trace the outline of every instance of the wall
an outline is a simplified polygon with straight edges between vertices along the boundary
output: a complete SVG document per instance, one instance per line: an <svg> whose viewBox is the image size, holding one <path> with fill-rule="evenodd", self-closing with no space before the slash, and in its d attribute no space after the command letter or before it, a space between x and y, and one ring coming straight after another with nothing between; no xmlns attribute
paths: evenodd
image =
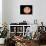
<svg viewBox="0 0 46 46"><path fill-rule="evenodd" d="M2 0L0 0L0 27L2 27Z"/></svg>
<svg viewBox="0 0 46 46"><path fill-rule="evenodd" d="M8 18L7 15L8 17L7 12L7 2L6 1L8 0L2 0L2 23L7 22L8 24Z"/></svg>
<svg viewBox="0 0 46 46"><path fill-rule="evenodd" d="M12 0L11 2L12 6L10 7L12 10L12 12L10 13L12 13L9 17L9 19L12 20L8 22L12 23L11 22L20 22L24 20L25 20L30 24L34 22L34 19L38 19L36 17L38 13L39 15L39 8L37 11L37 9L39 6L39 4L35 2L40 2L36 0L37 1L31 0L27 1L29 0L18 0L20 1L16 0ZM22 15L20 13L20 5L32 5L33 7L33 14L31 15L26 15L28 16ZM10 19L10 17L11 17L11 18ZM14 21L14 20L15 20L16 21Z"/></svg>
<svg viewBox="0 0 46 46"><path fill-rule="evenodd" d="M3 1L4 5L4 7L3 5L4 9L3 12L4 10L3 15L3 21L5 21L10 24L11 23L15 22L13 23L18 22L16 23L21 22L24 20L26 20L29 24L34 23L34 19L37 19L39 25L41 21L43 21L45 26L46 24L45 25L46 21L46 7L45 3L46 5L46 0L5 0ZM26 15L28 16L22 15L20 13L20 5L26 5L24 4L28 5L32 5L33 7L33 14L31 15Z"/></svg>

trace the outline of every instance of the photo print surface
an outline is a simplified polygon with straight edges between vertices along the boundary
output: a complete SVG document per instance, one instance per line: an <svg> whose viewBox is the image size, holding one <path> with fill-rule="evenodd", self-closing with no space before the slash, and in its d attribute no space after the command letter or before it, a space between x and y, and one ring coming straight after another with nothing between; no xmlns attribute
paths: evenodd
<svg viewBox="0 0 46 46"><path fill-rule="evenodd" d="M32 5L20 5L20 14L32 14Z"/></svg>

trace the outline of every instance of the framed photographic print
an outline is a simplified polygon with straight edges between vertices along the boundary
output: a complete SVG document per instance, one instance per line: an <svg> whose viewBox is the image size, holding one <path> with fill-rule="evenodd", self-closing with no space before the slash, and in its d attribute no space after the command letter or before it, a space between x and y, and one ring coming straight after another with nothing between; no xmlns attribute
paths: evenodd
<svg viewBox="0 0 46 46"><path fill-rule="evenodd" d="M32 5L20 5L20 14L32 14Z"/></svg>

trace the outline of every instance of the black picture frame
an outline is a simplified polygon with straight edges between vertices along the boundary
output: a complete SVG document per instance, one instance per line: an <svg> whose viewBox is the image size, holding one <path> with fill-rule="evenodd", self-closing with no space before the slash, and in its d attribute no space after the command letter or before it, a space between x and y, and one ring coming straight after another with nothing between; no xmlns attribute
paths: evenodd
<svg viewBox="0 0 46 46"><path fill-rule="evenodd" d="M32 14L32 5L20 5L20 14L27 14L25 15L29 14ZM28 10L25 10L26 9Z"/></svg>

